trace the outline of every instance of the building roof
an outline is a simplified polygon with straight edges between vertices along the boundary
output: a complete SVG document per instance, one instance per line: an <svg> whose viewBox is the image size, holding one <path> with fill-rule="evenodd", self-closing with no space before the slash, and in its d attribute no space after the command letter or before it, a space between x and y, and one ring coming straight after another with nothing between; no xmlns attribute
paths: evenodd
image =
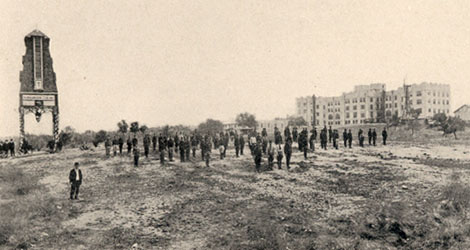
<svg viewBox="0 0 470 250"><path fill-rule="evenodd" d="M34 30L27 35L26 36L26 37L30 37L37 36L48 38L44 33L36 29Z"/></svg>
<svg viewBox="0 0 470 250"><path fill-rule="evenodd" d="M466 104L463 105L453 112L455 113L459 112L461 109L466 108L464 107L470 108L470 105Z"/></svg>

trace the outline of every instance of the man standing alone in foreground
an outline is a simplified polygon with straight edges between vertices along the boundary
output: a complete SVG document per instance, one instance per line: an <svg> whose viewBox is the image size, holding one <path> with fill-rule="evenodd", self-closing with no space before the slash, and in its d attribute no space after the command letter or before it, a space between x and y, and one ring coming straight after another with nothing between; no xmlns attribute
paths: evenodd
<svg viewBox="0 0 470 250"><path fill-rule="evenodd" d="M75 199L78 200L79 188L82 182L82 173L80 169L79 168L79 164L80 163L76 162L74 164L74 169L71 170L69 175L69 179L71 186L70 198L71 200Z"/></svg>

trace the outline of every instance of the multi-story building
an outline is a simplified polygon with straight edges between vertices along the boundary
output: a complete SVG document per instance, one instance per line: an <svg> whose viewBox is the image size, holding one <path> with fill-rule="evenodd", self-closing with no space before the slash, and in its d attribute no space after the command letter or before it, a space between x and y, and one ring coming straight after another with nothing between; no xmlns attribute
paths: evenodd
<svg viewBox="0 0 470 250"><path fill-rule="evenodd" d="M266 120L258 121L257 130L259 132L260 132L265 128L267 132L269 135L274 134L274 128L276 127L282 132L288 125L288 119L282 118L276 118L272 120Z"/></svg>
<svg viewBox="0 0 470 250"><path fill-rule="evenodd" d="M310 125L313 124L317 126L332 125L344 126L344 125L380 122L391 120L393 116L404 118L408 118L412 110L416 110L420 113L419 118L428 118L437 113L444 113L449 114L450 110L450 86L446 84L425 83L417 84L405 85L396 90L386 91L385 84L375 83L375 84L355 86L352 92L343 93L341 96L331 97L316 97L315 95L306 97L301 97L296 99L296 114L303 117Z"/></svg>
<svg viewBox="0 0 470 250"><path fill-rule="evenodd" d="M470 105L466 104L462 106L455 111L454 110L454 114L457 118L458 117L467 122L470 122Z"/></svg>

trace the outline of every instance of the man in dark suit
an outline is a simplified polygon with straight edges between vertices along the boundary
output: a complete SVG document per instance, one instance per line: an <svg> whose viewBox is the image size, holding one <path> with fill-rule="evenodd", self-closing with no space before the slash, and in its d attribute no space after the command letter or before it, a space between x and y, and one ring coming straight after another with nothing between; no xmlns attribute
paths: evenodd
<svg viewBox="0 0 470 250"><path fill-rule="evenodd" d="M80 169L79 168L79 164L80 163L76 162L74 164L74 169L71 170L69 175L69 179L71 186L70 198L71 200L75 199L78 200L79 188L82 182L82 173Z"/></svg>

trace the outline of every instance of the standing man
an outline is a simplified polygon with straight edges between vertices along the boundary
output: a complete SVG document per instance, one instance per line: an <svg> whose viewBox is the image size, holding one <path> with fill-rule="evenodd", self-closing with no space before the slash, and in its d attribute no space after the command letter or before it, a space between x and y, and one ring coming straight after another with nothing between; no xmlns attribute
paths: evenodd
<svg viewBox="0 0 470 250"><path fill-rule="evenodd" d="M112 141L113 149L113 156L115 157L117 155L118 147L119 143L117 138L115 135Z"/></svg>
<svg viewBox="0 0 470 250"><path fill-rule="evenodd" d="M290 137L286 139L286 142L284 146L284 151L286 158L286 163L287 169L290 169L290 161L292 153L292 142Z"/></svg>
<svg viewBox="0 0 470 250"><path fill-rule="evenodd" d="M376 146L377 133L376 132L375 127L372 132L373 147L374 146Z"/></svg>
<svg viewBox="0 0 470 250"><path fill-rule="evenodd" d="M290 131L289 126L286 126L285 130L284 128L284 136L286 139L287 140L289 138L291 138L291 134Z"/></svg>
<svg viewBox="0 0 470 250"><path fill-rule="evenodd" d="M384 145L386 145L386 141L387 141L388 134L385 127L384 128L382 132L383 144Z"/></svg>
<svg viewBox="0 0 470 250"><path fill-rule="evenodd" d="M331 126L329 126L328 135L328 140L330 144L332 141L333 131Z"/></svg>
<svg viewBox="0 0 470 250"><path fill-rule="evenodd" d="M11 157L14 157L15 155L15 141L14 143L13 139L11 139L9 144L10 152Z"/></svg>
<svg viewBox="0 0 470 250"><path fill-rule="evenodd" d="M363 147L363 143L362 139L363 135L363 130L361 129L359 129L358 134L359 146Z"/></svg>
<svg viewBox="0 0 470 250"><path fill-rule="evenodd" d="M144 154L147 159L148 159L148 158L150 147L151 140L149 135L147 133L144 137L143 141L144 149Z"/></svg>
<svg viewBox="0 0 470 250"><path fill-rule="evenodd" d="M347 135L348 137L348 145L350 149L352 146L352 142L353 138L352 133L350 128Z"/></svg>
<svg viewBox="0 0 470 250"><path fill-rule="evenodd" d="M160 133L158 140L158 146L160 157L160 161L161 165L163 165L165 161L165 157L166 143L164 138Z"/></svg>
<svg viewBox="0 0 470 250"><path fill-rule="evenodd" d="M110 150L112 142L111 141L109 137L110 136L108 136L105 141L105 145L106 157L110 157Z"/></svg>
<svg viewBox="0 0 470 250"><path fill-rule="evenodd" d="M256 172L259 173L260 171L261 166L262 154L261 143L257 142L255 146L254 147L254 157Z"/></svg>
<svg viewBox="0 0 470 250"><path fill-rule="evenodd" d="M267 137L268 135L266 128L263 128L262 133L262 137Z"/></svg>
<svg viewBox="0 0 470 250"><path fill-rule="evenodd" d="M204 158L205 159L206 167L209 167L211 155L212 146L210 140L210 138L206 136L205 143L204 141L205 146Z"/></svg>
<svg viewBox="0 0 470 250"><path fill-rule="evenodd" d="M156 152L157 140L157 136L156 138L155 132L152 138L152 146L153 152Z"/></svg>
<svg viewBox="0 0 470 250"><path fill-rule="evenodd" d="M344 129L343 135L344 147L347 148L348 136L348 134L347 129Z"/></svg>
<svg viewBox="0 0 470 250"><path fill-rule="evenodd" d="M240 145L240 139L238 135L238 134L235 133L234 138L234 145L237 159L239 157Z"/></svg>
<svg viewBox="0 0 470 250"><path fill-rule="evenodd" d="M185 161L185 142L186 141L182 140L180 142L179 140L179 145L180 157L180 161L183 162Z"/></svg>
<svg viewBox="0 0 470 250"><path fill-rule="evenodd" d="M174 148L174 142L172 138L170 137L172 136L170 136L167 142L168 153L169 161L172 162L173 162L173 154L175 149Z"/></svg>
<svg viewBox="0 0 470 250"><path fill-rule="evenodd" d="M312 133L309 139L310 147L311 150L314 151L315 151L314 140L315 142L316 136L314 133Z"/></svg>
<svg viewBox="0 0 470 250"><path fill-rule="evenodd" d="M185 136L185 157L186 161L189 161L190 157L191 148L191 144L189 136Z"/></svg>
<svg viewBox="0 0 470 250"><path fill-rule="evenodd" d="M301 140L302 146L304 157L305 161L307 158L308 142L308 132L306 128L304 128L301 133L302 141Z"/></svg>
<svg viewBox="0 0 470 250"><path fill-rule="evenodd" d="M230 139L230 135L226 132L223 138L224 138L223 141L224 149L223 153L225 159L226 156L226 151L228 148L229 141Z"/></svg>
<svg viewBox="0 0 470 250"><path fill-rule="evenodd" d="M281 145L277 145L277 161L278 169L281 169L282 162L283 156L283 151Z"/></svg>
<svg viewBox="0 0 470 250"><path fill-rule="evenodd" d="M70 172L69 177L69 181L71 185L70 199L72 200L74 199L78 200L79 188L82 182L82 178L83 178L81 170L79 168L79 163L77 162L74 163L74 167Z"/></svg>
<svg viewBox="0 0 470 250"><path fill-rule="evenodd" d="M191 138L191 142L192 152L193 158L196 158L196 153L197 147L199 143L198 142L197 136L195 135L194 134Z"/></svg>
<svg viewBox="0 0 470 250"><path fill-rule="evenodd" d="M120 156L122 156L123 147L124 143L124 141L121 135L118 140L119 150Z"/></svg>
<svg viewBox="0 0 470 250"><path fill-rule="evenodd" d="M333 133L332 137L333 135L332 141L333 139L333 147L336 149L338 149L338 145L337 140L339 136L338 133L337 129L335 129L334 128Z"/></svg>
<svg viewBox="0 0 470 250"><path fill-rule="evenodd" d="M292 132L293 140L294 142L298 142L298 134L299 136L298 132L297 127L294 127Z"/></svg>
<svg viewBox="0 0 470 250"><path fill-rule="evenodd" d="M282 138L281 133L277 127L275 127L274 130L274 134L275 144L278 145L282 144Z"/></svg>
<svg viewBox="0 0 470 250"><path fill-rule="evenodd" d="M271 171L273 167L273 166L275 151L275 149L272 144L272 140L269 140L268 149L268 166Z"/></svg>
<svg viewBox="0 0 470 250"><path fill-rule="evenodd" d="M128 138L126 142L127 144L127 154L130 155L132 147L132 142L130 138L130 136L128 136Z"/></svg>
<svg viewBox="0 0 470 250"><path fill-rule="evenodd" d="M239 137L240 149L240 155L243 155L245 142L244 137L241 133Z"/></svg>
<svg viewBox="0 0 470 250"><path fill-rule="evenodd" d="M372 130L373 129L369 128L368 133L368 141L369 147L371 145L372 139Z"/></svg>
<svg viewBox="0 0 470 250"><path fill-rule="evenodd" d="M133 149L134 159L134 167L138 167L139 165L140 151L138 147L136 145Z"/></svg>

